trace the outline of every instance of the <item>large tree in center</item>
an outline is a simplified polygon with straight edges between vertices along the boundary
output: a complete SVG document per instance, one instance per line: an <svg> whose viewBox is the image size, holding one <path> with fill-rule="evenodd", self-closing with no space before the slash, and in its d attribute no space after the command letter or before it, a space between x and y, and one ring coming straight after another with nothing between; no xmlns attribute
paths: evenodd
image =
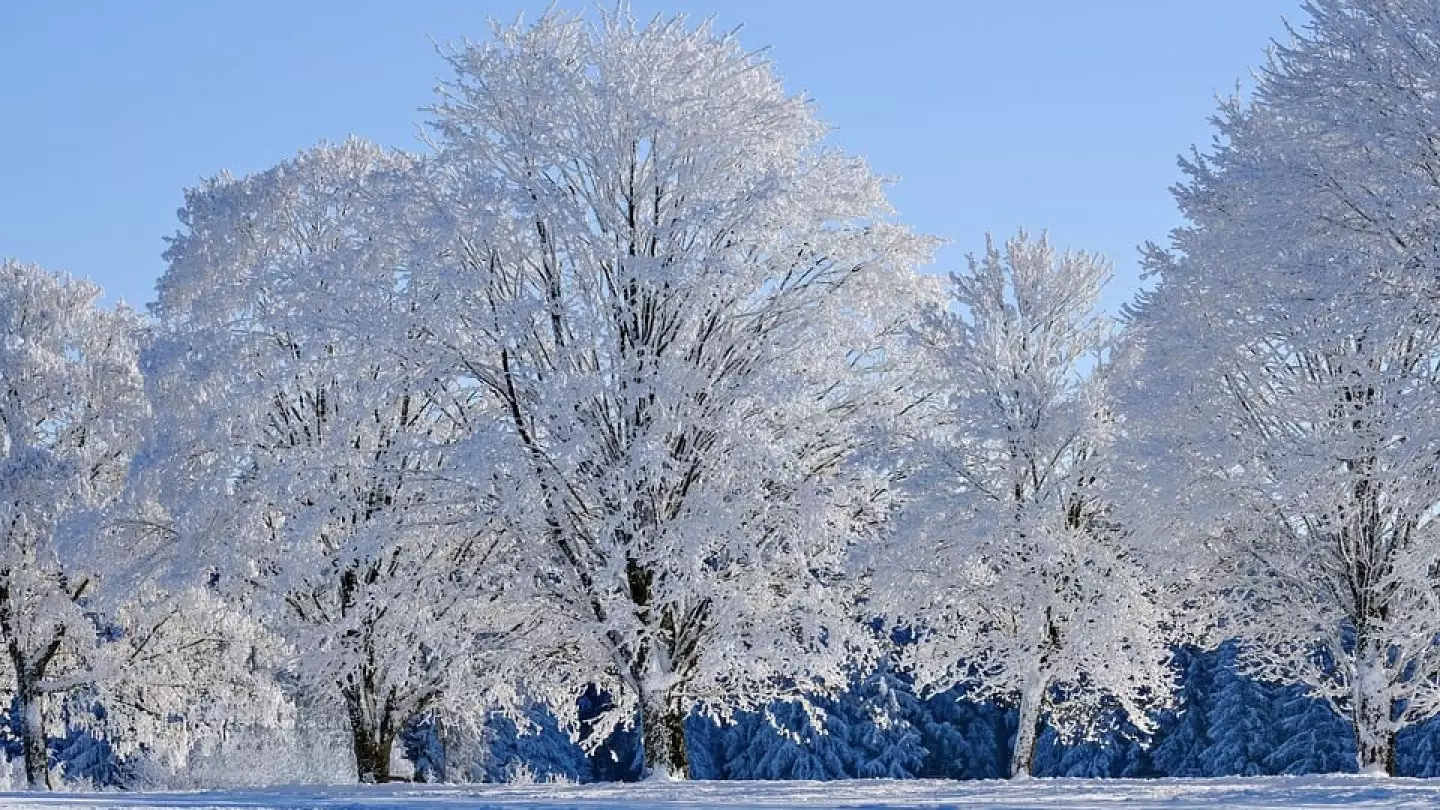
<svg viewBox="0 0 1440 810"><path fill-rule="evenodd" d="M1127 410L1165 452L1152 454L1145 479L1180 519L1164 530L1186 532L1215 568L1217 619L1247 640L1245 660L1262 676L1304 682L1353 725L1360 769L1393 773L1395 733L1440 711L1440 633L1437 509L1440 504L1440 307L1440 261L1434 248L1440 227L1440 155L1435 126L1440 77L1440 9L1427 0L1317 0L1306 5L1314 20L1277 51L1249 104L1228 103L1217 120L1221 139L1212 153L1185 163L1190 179L1176 191L1188 224L1174 233L1171 251L1153 250L1150 262L1162 281L1134 310L1134 332L1146 348Z"/></svg>
<svg viewBox="0 0 1440 810"><path fill-rule="evenodd" d="M492 42L452 54L456 74L433 112L438 153L427 167L435 214L412 231L429 238L410 267L412 284L427 291L429 330L450 375L474 385L506 418L476 429L474 457L524 458L526 498L509 505L535 545L533 577L549 591L555 626L566 628L580 669L615 696L617 719L640 718L649 773L686 774L684 719L692 709L751 706L844 683L846 660L870 642L850 618L856 598L844 575L847 547L881 530L888 496L884 479L854 463L869 424L896 408L886 383L900 325L920 286L909 268L929 251L927 242L890 223L882 183L861 161L821 145L826 131L804 98L787 95L768 63L744 51L734 39L676 19L638 26L624 11L595 23L551 13L530 26L496 29Z"/></svg>

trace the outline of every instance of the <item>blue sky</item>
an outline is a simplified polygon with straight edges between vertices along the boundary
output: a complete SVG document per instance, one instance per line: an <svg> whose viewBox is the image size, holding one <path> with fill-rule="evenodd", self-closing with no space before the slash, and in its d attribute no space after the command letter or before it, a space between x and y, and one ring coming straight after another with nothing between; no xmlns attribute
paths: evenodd
<svg viewBox="0 0 1440 810"><path fill-rule="evenodd" d="M866 157L878 172L898 178L891 195L902 221L953 242L939 254L938 270L959 267L966 252L980 249L985 231L1047 230L1058 245L1102 252L1114 259L1118 275L1107 302L1116 309L1137 287L1136 244L1161 239L1180 222L1167 188L1180 178L1174 160L1192 144L1209 145L1216 94L1229 94L1262 62L1269 41L1285 37L1283 19L1302 24L1301 0L951 0L891 0L880 2L769 0L633 0L637 17L680 12L735 28L747 48L766 48L789 88L812 96L837 145ZM183 189L225 168L239 174L265 169L322 139L338 140L352 133L392 146L417 148L416 128L446 67L431 45L486 37L488 18L535 17L549 3L506 0L296 0L99 2L75 0L4 0L0 16L0 254L92 278L135 306L151 301L154 281L163 271L163 237L175 233ZM594 3L564 1L562 8L594 9Z"/></svg>

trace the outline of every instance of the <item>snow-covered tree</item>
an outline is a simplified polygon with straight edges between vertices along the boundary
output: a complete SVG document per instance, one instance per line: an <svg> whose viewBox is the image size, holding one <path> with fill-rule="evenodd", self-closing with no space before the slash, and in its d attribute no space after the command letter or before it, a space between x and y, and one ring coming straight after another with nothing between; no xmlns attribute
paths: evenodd
<svg viewBox="0 0 1440 810"><path fill-rule="evenodd" d="M294 708L274 679L276 640L261 624L232 608L210 584L186 584L187 577L173 566L171 536L163 532L149 548L139 545L124 509L111 519L119 536L108 540L109 557L99 557L99 550L70 551L66 558L104 560L98 592L89 609L98 622L98 644L69 678L56 681L79 689L81 699L94 700L103 711L88 718L72 714L71 726L103 735L118 758L142 755L154 767L175 770L184 766L195 751L207 749L241 728L268 730L292 725ZM141 570L126 572L127 563Z"/></svg>
<svg viewBox="0 0 1440 810"><path fill-rule="evenodd" d="M1086 739L1068 739L1053 728L1046 728L1038 737L1032 767L1036 775L1048 777L1102 778L1137 778L1151 776L1153 771L1144 739L1121 718L1110 715L1106 726L1100 727Z"/></svg>
<svg viewBox="0 0 1440 810"><path fill-rule="evenodd" d="M1214 775L1207 771L1202 757L1209 743L1208 703L1219 668L1218 651L1204 651L1189 647L1179 647L1173 657L1180 673L1175 705L1159 715L1157 730L1150 756L1155 769L1167 777L1200 777Z"/></svg>
<svg viewBox="0 0 1440 810"><path fill-rule="evenodd" d="M1440 776L1440 719L1432 718L1426 721L1410 726L1397 735L1397 769L1401 775L1416 777L1431 777Z"/></svg>
<svg viewBox="0 0 1440 810"><path fill-rule="evenodd" d="M1175 193L1189 224L1173 233L1171 250L1152 249L1148 263L1162 280L1133 310L1134 333L1146 346L1124 409L1151 443L1143 478L1149 514L1173 517L1159 532L1187 537L1211 569L1195 581L1218 583L1209 593L1231 631L1246 638L1250 670L1263 678L1305 683L1354 725L1359 768L1393 773L1396 731L1440 711L1440 612L1437 460L1440 449L1440 311L1435 304L1440 265L1433 238L1440 221L1440 159L1433 125L1440 72L1440 10L1429 0L1314 0L1309 26L1276 51L1249 103L1227 102L1218 118L1219 140L1210 154L1183 162L1190 179Z"/></svg>
<svg viewBox="0 0 1440 810"><path fill-rule="evenodd" d="M454 474L454 445L484 418L475 387L415 365L408 347L423 335L405 265L408 233L394 227L414 195L414 159L353 140L338 146L322 146L265 172L239 180L223 175L189 192L154 309L157 335L144 355L154 406L165 415L142 459L147 493L160 504L191 564L212 570L217 588L290 644L293 673L309 704L328 702L349 718L359 779L387 781L392 748L403 723L429 710L481 711L477 691L502 663L490 657L510 632L539 622L499 596L512 578L505 545L522 539L495 520L496 504L520 497L518 474L505 475L503 457L468 465L464 480Z"/></svg>
<svg viewBox="0 0 1440 810"><path fill-rule="evenodd" d="M509 782L521 777L541 781L590 781L589 763L583 750L570 735L560 729L552 715L541 706L532 706L521 723L500 712L490 714L482 739L485 746L483 763L476 763L483 768L484 782Z"/></svg>
<svg viewBox="0 0 1440 810"><path fill-rule="evenodd" d="M1097 309L1097 299L1110 271L1108 261L1081 253L1056 254L1045 239L1031 240L1023 234L970 260L968 272L951 275L951 306L934 311L915 331L928 353L928 419L908 449L912 459L909 501L896 549L885 554L883 593L893 608L916 631L915 670L918 684L936 690L967 683L974 697L1014 700L1021 709L1010 772L1028 775L1039 727L1046 717L1063 730L1080 730L1103 700L1113 700L1139 729L1147 729L1146 709L1169 694L1171 678L1155 582L1124 529L1115 523L1106 490L1113 423L1106 393L1113 325Z"/></svg>
<svg viewBox="0 0 1440 810"><path fill-rule="evenodd" d="M1354 742L1346 733L1345 723L1300 685L1264 683L1247 676L1239 659L1239 643L1231 639L1210 650L1182 649L1177 656L1185 662L1180 699L1175 711L1162 713L1150 757L1156 771L1166 776L1203 777L1238 775L1328 773L1354 771Z"/></svg>
<svg viewBox="0 0 1440 810"><path fill-rule="evenodd" d="M148 745L158 750L183 751L197 732L214 728L215 712L254 716L226 700L239 694L228 687L255 683L247 659L253 640L243 622L221 629L226 615L207 602L202 588L159 589L155 577L153 547L114 520L130 462L148 413L137 359L140 319L123 305L111 311L97 308L98 287L13 261L0 262L0 559L0 641L6 649L3 688L11 695L27 780L32 788L50 785L46 730L63 737L63 696L78 692L107 706L108 731L124 730L124 746ZM251 707L262 714L277 707L261 693L242 689Z"/></svg>
<svg viewBox="0 0 1440 810"><path fill-rule="evenodd" d="M0 427L0 590L0 638L6 647L6 688L14 692L27 779L32 789L49 783L44 715L46 693L61 687L57 674L69 675L73 658L94 647L97 631L85 602L95 584L90 571L72 568L61 549L69 532L96 530L93 516L120 495L137 432L146 412L136 357L138 319L127 310L103 311L95 306L101 291L90 283L56 276L29 265L8 261L0 265Z"/></svg>
<svg viewBox="0 0 1440 810"><path fill-rule="evenodd" d="M439 356L507 419L477 430L469 447L474 459L513 459L518 496L507 504L552 602L547 621L569 634L580 672L613 696L615 719L640 719L650 773L686 773L685 717L695 708L755 707L849 681L847 661L872 643L850 620L856 597L845 575L848 548L882 530L888 494L886 481L851 464L871 424L896 409L884 382L900 325L921 284L909 268L928 254L930 243L891 223L882 183L861 161L823 146L825 132L805 98L787 95L768 64L728 37L677 18L640 25L623 9L594 22L551 12L530 26L497 27L490 42L451 55L456 73L433 112L438 153L428 167L437 212L424 223L435 231L429 256L410 266L412 283L431 291L423 311ZM555 710L573 711L575 695L559 690Z"/></svg>

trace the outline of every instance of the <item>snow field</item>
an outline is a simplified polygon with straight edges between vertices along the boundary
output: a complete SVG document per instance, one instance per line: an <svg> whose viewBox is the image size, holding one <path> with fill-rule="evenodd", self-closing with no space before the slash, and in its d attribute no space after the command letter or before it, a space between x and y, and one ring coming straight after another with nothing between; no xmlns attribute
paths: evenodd
<svg viewBox="0 0 1440 810"><path fill-rule="evenodd" d="M813 810L836 808L1060 808L1164 808L1172 810L1191 808L1318 808L1340 807L1428 808L1440 806L1440 781L1350 776L1209 779L1109 780L1041 779L1019 781L859 780L839 782L688 782L590 785L464 786L383 785L318 788L270 788L222 792L41 794L0 793L0 809L35 810L42 808L105 808L109 810L150 810L154 808L297 810L388 808L399 810L429 808L581 810L591 808L626 808L636 810L722 808L733 810L804 807Z"/></svg>

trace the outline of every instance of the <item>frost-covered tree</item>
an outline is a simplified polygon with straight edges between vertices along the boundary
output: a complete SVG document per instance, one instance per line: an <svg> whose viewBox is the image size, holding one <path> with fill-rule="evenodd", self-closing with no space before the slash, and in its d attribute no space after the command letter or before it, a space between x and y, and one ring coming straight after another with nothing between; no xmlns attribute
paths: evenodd
<svg viewBox="0 0 1440 810"><path fill-rule="evenodd" d="M193 565L211 569L218 589L290 644L292 670L309 706L331 706L349 719L359 779L385 782L396 737L405 722L429 710L480 711L476 691L501 664L489 656L510 632L538 621L537 613L507 612L502 586L513 582L505 546L522 539L495 519L497 503L520 498L518 476L503 476L504 458L468 465L464 479L454 473L454 446L485 418L475 387L416 365L408 348L424 334L404 261L408 233L393 226L413 199L414 159L353 140L338 146L322 146L265 172L239 180L223 175L189 192L154 309L157 333L145 356L154 406L165 415L142 459L147 486Z"/></svg>
<svg viewBox="0 0 1440 810"><path fill-rule="evenodd" d="M1161 503L1172 520L1158 531L1186 537L1211 569L1195 581L1219 583L1209 594L1230 631L1246 637L1250 671L1264 678L1305 683L1354 727L1359 768L1393 773L1395 733L1440 711L1440 612L1437 460L1440 450L1440 311L1435 305L1440 263L1433 246L1440 219L1440 159L1434 132L1435 98L1440 79L1440 10L1428 0L1317 0L1307 5L1313 20L1275 53L1249 103L1229 102L1216 120L1220 137L1211 153L1182 163L1190 179L1175 193L1189 224L1173 233L1171 250L1152 249L1148 263L1162 281L1132 312L1135 334L1146 346L1124 409L1152 444L1142 477L1151 515Z"/></svg>
<svg viewBox="0 0 1440 810"><path fill-rule="evenodd" d="M907 483L911 493L896 549L887 553L882 592L903 620L916 629L915 672L920 686L938 690L965 683L976 698L1015 700L1021 711L1010 770L1016 776L1029 774L1038 732L1045 717L1064 730L1082 729L1102 700L1113 700L1139 729L1147 729L1146 707L1168 695L1172 678L1154 579L1124 529L1115 523L1106 493L1112 424L1106 386L1110 370L1111 322L1097 311L1097 299L1110 271L1108 261L1081 253L1056 254L1045 239L1031 240L1023 234L970 260L968 271L950 277L951 306L934 311L915 331L928 353L928 418L909 449L915 467Z"/></svg>
<svg viewBox="0 0 1440 810"><path fill-rule="evenodd" d="M139 426L146 412L136 357L138 321L128 310L104 311L95 306L101 291L92 284L49 274L35 267L8 260L0 265L0 423L0 639L6 647L6 687L13 692L27 778L32 789L49 783L44 715L46 694L62 688L57 669L68 675L74 658L95 646L97 630L85 604L95 584L90 571L73 569L62 549L69 533L96 531L94 515L120 495Z"/></svg>
<svg viewBox="0 0 1440 810"><path fill-rule="evenodd" d="M254 716L226 700L251 673L246 658L255 639L243 622L222 629L226 614L208 601L203 589L162 590L155 585L152 547L113 521L133 454L148 413L137 361L140 320L127 308L100 310L98 287L13 261L0 262L0 642L6 649L3 688L11 695L27 780L31 788L50 785L46 730L63 737L63 697L78 692L109 706L109 729L124 728L128 750L140 745L180 753L214 718L205 712ZM261 715L276 705L260 692L248 692L246 702Z"/></svg>
<svg viewBox="0 0 1440 810"><path fill-rule="evenodd" d="M91 645L96 630L85 612L84 600L93 582L65 569L58 545L72 524L116 498L123 486L135 429L146 413L135 357L137 320L127 312L105 313L94 306L100 291L92 285L49 274L35 267L9 261L0 266L0 382L3 386L0 487L0 555L0 631L6 650L8 688L13 690L28 781L32 789L48 782L43 704L52 667L68 645Z"/></svg>
<svg viewBox="0 0 1440 810"><path fill-rule="evenodd" d="M680 17L639 26L624 9L595 23L551 12L530 26L498 27L490 42L451 55L456 73L433 112L438 151L428 168L436 213L415 230L432 234L430 250L410 267L412 283L432 292L422 310L438 356L506 419L475 431L472 458L512 460L518 496L506 504L551 602L546 621L572 643L578 677L594 678L614 700L613 719L641 722L650 773L686 774L685 717L694 709L753 708L849 681L848 660L871 645L867 631L851 622L856 596L846 575L847 548L882 531L890 491L884 478L851 464L872 426L897 408L885 383L900 325L921 284L909 268L928 253L929 243L890 223L882 183L861 161L823 146L825 131L805 98L789 96L766 62L704 24L692 28ZM559 712L573 711L575 694L558 688L551 701Z"/></svg>

